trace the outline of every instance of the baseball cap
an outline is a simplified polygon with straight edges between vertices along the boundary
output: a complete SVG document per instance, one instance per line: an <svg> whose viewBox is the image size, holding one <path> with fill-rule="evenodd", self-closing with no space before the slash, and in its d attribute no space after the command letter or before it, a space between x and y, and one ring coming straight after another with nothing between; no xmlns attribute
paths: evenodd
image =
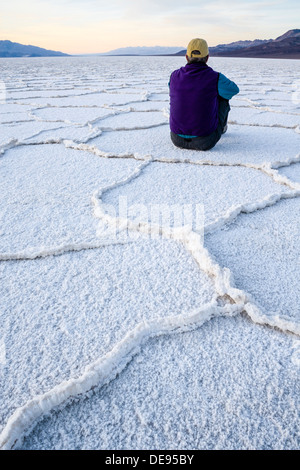
<svg viewBox="0 0 300 470"><path fill-rule="evenodd" d="M187 48L187 55L190 57L197 57L201 58L205 57L209 55L209 51L207 43L204 39L199 38L195 38L190 41Z"/></svg>

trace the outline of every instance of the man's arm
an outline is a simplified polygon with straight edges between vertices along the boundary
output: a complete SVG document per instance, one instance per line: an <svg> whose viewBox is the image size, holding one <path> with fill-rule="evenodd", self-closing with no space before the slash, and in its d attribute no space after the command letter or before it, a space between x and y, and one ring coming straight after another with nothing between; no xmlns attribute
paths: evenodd
<svg viewBox="0 0 300 470"><path fill-rule="evenodd" d="M225 99L229 100L235 95L239 93L239 89L237 85L232 81L228 79L224 74L219 73L218 88L218 92L221 97Z"/></svg>

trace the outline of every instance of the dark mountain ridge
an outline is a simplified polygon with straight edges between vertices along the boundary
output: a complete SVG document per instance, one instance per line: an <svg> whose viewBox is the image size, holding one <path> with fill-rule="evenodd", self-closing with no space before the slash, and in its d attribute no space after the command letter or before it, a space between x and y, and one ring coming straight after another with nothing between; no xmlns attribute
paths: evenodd
<svg viewBox="0 0 300 470"><path fill-rule="evenodd" d="M288 31L284 34L273 40L238 41L230 44L223 44L209 48L211 58L212 57L238 57L261 58L291 58L300 59L300 29L294 29ZM183 56L187 53L185 49L173 55Z"/></svg>
<svg viewBox="0 0 300 470"><path fill-rule="evenodd" d="M28 45L24 45L17 43L12 42L8 40L2 40L0 43L0 58L19 57L63 57L69 55L58 51L54 51L45 49L39 47Z"/></svg>

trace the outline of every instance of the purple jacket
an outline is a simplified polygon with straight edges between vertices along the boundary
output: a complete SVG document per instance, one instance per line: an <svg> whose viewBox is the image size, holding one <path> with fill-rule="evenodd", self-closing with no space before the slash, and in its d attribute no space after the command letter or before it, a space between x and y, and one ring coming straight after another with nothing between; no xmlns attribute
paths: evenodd
<svg viewBox="0 0 300 470"><path fill-rule="evenodd" d="M204 63L199 62L188 64L173 72L170 78L170 128L173 133L194 136L207 136L217 129L218 123L218 85L219 73L215 71Z"/></svg>

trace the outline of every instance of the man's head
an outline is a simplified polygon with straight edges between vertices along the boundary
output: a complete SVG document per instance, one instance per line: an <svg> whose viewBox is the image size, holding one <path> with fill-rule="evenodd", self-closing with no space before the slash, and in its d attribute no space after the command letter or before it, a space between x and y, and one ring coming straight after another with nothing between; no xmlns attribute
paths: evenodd
<svg viewBox="0 0 300 470"><path fill-rule="evenodd" d="M198 62L202 62L206 63L208 59L209 55L209 51L207 43L204 39L196 38L190 41L188 45L187 50L186 58L188 62L189 63Z"/></svg>

